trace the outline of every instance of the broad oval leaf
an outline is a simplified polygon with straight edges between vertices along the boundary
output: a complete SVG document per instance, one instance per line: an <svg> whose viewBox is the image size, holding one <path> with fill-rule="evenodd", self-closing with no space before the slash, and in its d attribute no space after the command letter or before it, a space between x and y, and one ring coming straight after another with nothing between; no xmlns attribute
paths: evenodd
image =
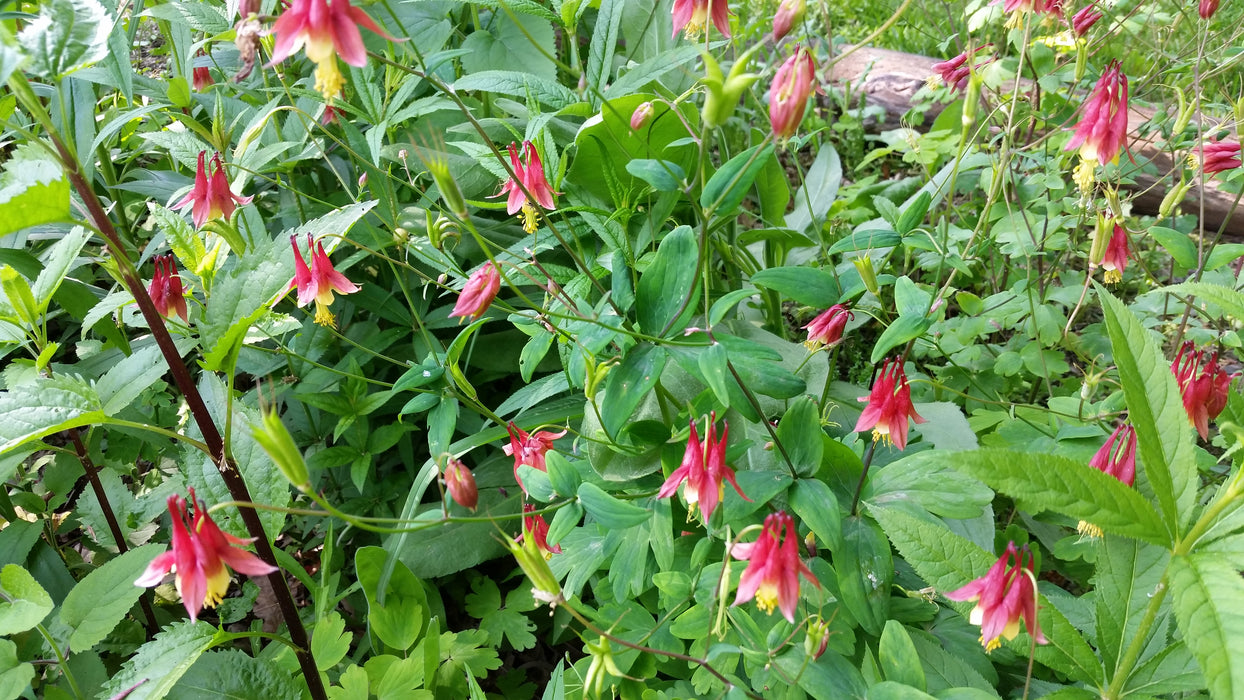
<svg viewBox="0 0 1244 700"><path fill-rule="evenodd" d="M631 349L621 363L609 371L606 388L607 399L600 408L603 426L610 436L615 437L656 384L668 359L668 353L661 347L645 343Z"/></svg>
<svg viewBox="0 0 1244 700"><path fill-rule="evenodd" d="M675 333L681 330L680 323L675 323L680 317L688 317L699 295L697 280L699 253L696 239L691 227L683 225L676 228L661 241L654 259L640 278L637 288L637 315L640 326L644 332L653 335Z"/></svg>
<svg viewBox="0 0 1244 700"><path fill-rule="evenodd" d="M797 266L766 268L751 275L750 280L755 285L773 290L799 303L821 309L827 309L841 299L841 290L838 283L830 273L816 268Z"/></svg>
<svg viewBox="0 0 1244 700"><path fill-rule="evenodd" d="M402 651L409 649L419 638L425 628L429 614L427 598L421 582L403 562L397 561L389 579L382 606L377 599L378 587L385 561L390 555L381 547L365 547L359 549L355 557L356 573L368 603L368 623L371 630L384 644Z"/></svg>
<svg viewBox="0 0 1244 700"><path fill-rule="evenodd" d="M775 147L771 144L767 145L762 144L747 149L732 158L724 164L710 177L701 194L700 203L708 215L726 216L739 206L758 175L763 170Z"/></svg>
<svg viewBox="0 0 1244 700"><path fill-rule="evenodd" d="M625 529L646 522L651 516L652 511L615 498L593 483L585 482L579 486L577 494L580 502L585 510L603 526L609 529Z"/></svg>
<svg viewBox="0 0 1244 700"><path fill-rule="evenodd" d="M133 584L163 547L157 544L149 544L129 551L97 568L76 584L66 597L60 609L60 619L73 630L69 640L71 648L83 653L104 639L125 616L146 590Z"/></svg>

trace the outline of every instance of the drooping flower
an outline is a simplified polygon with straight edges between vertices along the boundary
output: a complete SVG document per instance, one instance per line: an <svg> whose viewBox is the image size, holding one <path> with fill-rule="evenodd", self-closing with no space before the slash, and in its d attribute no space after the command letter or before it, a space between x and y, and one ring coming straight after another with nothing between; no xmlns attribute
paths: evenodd
<svg viewBox="0 0 1244 700"><path fill-rule="evenodd" d="M528 234L534 234L538 228L537 213L529 198L528 193L544 210L550 210L555 207L553 191L545 175L542 163L534 144L525 140L522 147L526 160L525 166L520 160L517 144L511 143L508 150L514 176L505 182L496 197L507 195L507 213L513 215L522 212L523 228Z"/></svg>
<svg viewBox="0 0 1244 700"><path fill-rule="evenodd" d="M294 0L277 20L272 30L276 37L270 66L281 62L305 46L307 57L316 64L315 77L315 89L331 102L346 84L337 62L338 55L348 66L363 67L366 63L366 52L359 27L363 27L391 41L398 41L377 25L363 10L353 7L349 0Z"/></svg>
<svg viewBox="0 0 1244 700"><path fill-rule="evenodd" d="M1129 249L1128 236L1126 229L1116 222L1113 227L1113 231L1107 245L1100 266L1106 271L1103 277L1106 283L1116 283L1122 280L1122 274L1126 268L1130 251Z"/></svg>
<svg viewBox="0 0 1244 700"><path fill-rule="evenodd" d="M297 290L297 306L302 307L313 301L316 303L315 322L326 327L334 327L335 318L328 308L334 300L334 293L349 294L358 291L359 287L346 278L343 274L335 270L325 250L322 242L314 242L310 233L307 234L308 250L313 258L309 269L299 249L296 236L290 237L295 257L295 275L288 288Z"/></svg>
<svg viewBox="0 0 1244 700"><path fill-rule="evenodd" d="M732 557L749 562L741 577L734 604L738 605L754 598L759 608L768 614L777 606L786 619L793 624L795 610L799 597L799 579L801 575L815 585L820 586L800 557L798 549L800 539L790 515L782 511L767 516L760 535L754 542L734 544L730 551Z"/></svg>
<svg viewBox="0 0 1244 700"><path fill-rule="evenodd" d="M673 36L676 37L680 31L684 31L685 36L690 39L698 36L705 31L707 22L711 18L713 25L726 38L730 37L728 0L675 0L672 11L673 29Z"/></svg>
<svg viewBox="0 0 1244 700"><path fill-rule="evenodd" d="M723 424L722 439L716 440L715 412L710 414L706 439L701 444L694 418L690 422L690 431L683 459L679 467L674 470L663 484L658 493L658 498L671 497L684 482L683 496L691 510L698 505L703 523L707 524L713 512L724 496L726 482L730 483L742 499L750 502L737 483L734 470L725 463L726 444L728 437L728 424Z"/></svg>
<svg viewBox="0 0 1244 700"><path fill-rule="evenodd" d="M771 86L769 111L772 131L776 139L784 141L792 137L803 119L809 97L813 91L816 67L810 51L800 45L794 53L779 68Z"/></svg>
<svg viewBox="0 0 1244 700"><path fill-rule="evenodd" d="M928 83L930 87L936 87L937 82L943 84L950 88L962 91L966 86L973 70L979 70L994 61L997 57L991 57L984 61L969 66L968 61L977 53L991 46L990 43L970 51L965 51L949 60L937 63L931 67L934 72L929 78Z"/></svg>
<svg viewBox="0 0 1244 700"><path fill-rule="evenodd" d="M1181 392L1184 406L1190 421L1202 439L1208 439L1208 423L1219 415L1225 407L1229 397L1231 383L1238 373L1232 374L1220 366L1217 352L1204 351L1198 352L1191 341L1187 341L1181 347L1172 365L1172 370Z"/></svg>
<svg viewBox="0 0 1244 700"><path fill-rule="evenodd" d="M773 19L772 28L772 36L774 43L778 42L787 35L793 26L803 21L806 13L806 0L781 0Z"/></svg>
<svg viewBox="0 0 1244 700"><path fill-rule="evenodd" d="M566 435L566 430L555 433L548 431L539 431L529 434L511 422L506 426L510 436L510 444L502 447L504 453L508 456L514 456L514 472L515 480L526 494L526 489L519 475L519 467L525 464L542 472L547 471L546 462L546 453L553 448L554 441Z"/></svg>
<svg viewBox="0 0 1244 700"><path fill-rule="evenodd" d="M654 113L654 109L653 104L649 101L645 101L634 110L630 119L630 127L633 131L637 131L643 128L651 119Z"/></svg>
<svg viewBox="0 0 1244 700"><path fill-rule="evenodd" d="M443 476L446 489L453 500L460 505L474 511L478 503L478 489L473 474L469 468L460 461L451 457L446 465Z"/></svg>
<svg viewBox="0 0 1244 700"><path fill-rule="evenodd" d="M1219 0L1200 0L1198 7L1198 13L1201 18L1209 21L1216 12L1220 4Z"/></svg>
<svg viewBox="0 0 1244 700"><path fill-rule="evenodd" d="M192 515L187 512L186 501L179 495L169 496L167 503L172 519L172 549L155 557L135 585L144 587L157 586L170 571L175 572L175 585L192 622L197 621L197 616L204 606L214 607L222 600L230 582L230 575L226 565L241 574L252 576L268 575L278 569L260 560L255 554L238 548L255 540L237 538L222 532L190 488Z"/></svg>
<svg viewBox="0 0 1244 700"><path fill-rule="evenodd" d="M1071 19L1072 30L1077 37L1084 37L1095 23L1104 15L1096 10L1093 4L1089 4L1074 14Z"/></svg>
<svg viewBox="0 0 1244 700"><path fill-rule="evenodd" d="M562 550L558 544L550 546L547 541L549 527L543 515L533 514L536 508L533 504L523 503L524 516L523 521L523 531L515 541L521 543L528 537L532 538L538 549L547 561L554 554L560 554Z"/></svg>
<svg viewBox="0 0 1244 700"><path fill-rule="evenodd" d="M1119 61L1114 60L1099 79L1091 95L1084 103L1080 121L1076 127L1075 133L1064 150L1078 149L1081 160L1076 170L1075 179L1081 190L1087 192L1092 186L1096 166L1100 163L1112 162L1116 160L1125 141L1128 121L1128 80L1122 72Z"/></svg>
<svg viewBox="0 0 1244 700"><path fill-rule="evenodd" d="M192 81L193 87L196 92L202 92L215 83L207 66L199 66L193 68L192 75Z"/></svg>
<svg viewBox="0 0 1244 700"><path fill-rule="evenodd" d="M1039 645L1047 643L1037 621L1036 581L1032 568L1034 559L1026 544L1021 550L1011 541L1004 553L985 575L954 591L944 594L949 600L977 602L970 615L970 623L981 626L981 641L987 652L1001 645L1000 636L1010 640L1018 635L1021 616L1029 633Z"/></svg>
<svg viewBox="0 0 1244 700"><path fill-rule="evenodd" d="M1241 158L1241 143L1234 141L1219 141L1216 137L1212 137L1201 145L1199 157L1196 151L1189 155L1189 165L1193 168L1202 168L1205 175L1211 175L1228 170L1238 168L1244 163Z"/></svg>
<svg viewBox="0 0 1244 700"><path fill-rule="evenodd" d="M994 0L991 4L1003 3L1003 11L1009 15L1006 25L1007 29L1021 26L1023 20L1028 14L1033 13L1037 14L1044 13L1058 14L1061 10L1061 0Z"/></svg>
<svg viewBox="0 0 1244 700"><path fill-rule="evenodd" d="M1137 444L1135 428L1129 423L1123 423L1118 426L1104 444L1089 462L1090 466L1114 477L1129 486L1134 484L1136 469L1136 458Z"/></svg>
<svg viewBox="0 0 1244 700"><path fill-rule="evenodd" d="M148 292L158 312L166 318L180 317L183 322L188 322L188 310L180 277L177 270L175 259L171 254L154 256L153 260L155 271L151 282L148 288Z"/></svg>
<svg viewBox="0 0 1244 700"><path fill-rule="evenodd" d="M910 389L901 360L896 357L887 360L875 380L869 397L860 397L858 401L867 402L854 430L856 432L873 429L873 440L889 440L900 450L905 449L909 427L908 422L909 417L918 424L926 421L916 413L910 397Z"/></svg>
<svg viewBox="0 0 1244 700"><path fill-rule="evenodd" d="M218 153L213 156L211 163L211 173L209 177L205 150L199 153L194 187L183 198L173 205L174 211L192 207L192 219L196 228L200 228L209 221L219 219L230 220L237 206L249 204L253 198L238 196L232 192Z"/></svg>
<svg viewBox="0 0 1244 700"><path fill-rule="evenodd" d="M500 288L500 276L493 264L490 260L472 274L465 285L454 307L449 316L477 319L488 309L498 293Z"/></svg>
<svg viewBox="0 0 1244 700"><path fill-rule="evenodd" d="M807 344L812 347L822 345L832 348L841 342L845 326L854 316L846 304L837 304L820 314L804 327L808 332Z"/></svg>

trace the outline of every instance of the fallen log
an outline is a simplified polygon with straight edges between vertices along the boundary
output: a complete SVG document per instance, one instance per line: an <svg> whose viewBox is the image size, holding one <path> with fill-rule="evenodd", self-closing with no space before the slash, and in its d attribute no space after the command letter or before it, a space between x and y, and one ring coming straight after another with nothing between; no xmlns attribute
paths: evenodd
<svg viewBox="0 0 1244 700"><path fill-rule="evenodd" d="M885 114L877 119L875 126L879 131L900 128L902 115L913 107L917 93L934 72L932 66L942 60L924 56L879 48L860 47L834 64L830 70L830 80L866 105L881 107ZM1174 169L1173 159L1153 142L1136 136L1139 127L1153 117L1153 109L1133 107L1129 110L1129 134L1133 135L1128 148L1139 163L1149 160L1164 178L1141 172L1134 173L1135 184L1130 186L1134 214L1156 215L1163 198L1179 176L1170 174ZM1210 180L1205 185L1203 230L1212 236L1226 221L1225 237L1237 240L1244 239L1244 212L1233 210L1237 195L1218 189L1216 180ZM1200 214L1200 188L1194 185L1179 208L1183 213L1195 216ZM926 114L925 124L931 123L945 106L934 104Z"/></svg>

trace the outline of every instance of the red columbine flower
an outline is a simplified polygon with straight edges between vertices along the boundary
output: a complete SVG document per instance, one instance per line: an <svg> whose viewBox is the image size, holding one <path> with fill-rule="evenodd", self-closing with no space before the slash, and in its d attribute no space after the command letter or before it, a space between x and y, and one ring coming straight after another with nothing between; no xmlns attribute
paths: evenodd
<svg viewBox="0 0 1244 700"><path fill-rule="evenodd" d="M1061 0L994 0L993 5L1002 2L1004 11L1010 15L1006 24L1008 28L1020 26L1024 17L1030 13L1047 13L1056 14L1061 11Z"/></svg>
<svg viewBox="0 0 1244 700"><path fill-rule="evenodd" d="M561 553L560 545L548 545L547 538L549 527L543 515L528 515L536 510L535 506L529 503L523 503L524 516L523 521L523 531L515 541L521 544L526 537L533 537L538 549L543 553L545 559L549 559L552 555Z"/></svg>
<svg viewBox="0 0 1244 700"><path fill-rule="evenodd" d="M566 430L555 433L548 431L539 431L529 434L511 422L506 425L510 436L510 444L502 447L504 453L508 456L514 456L514 472L515 480L526 494L526 489L518 474L519 467L525 464L540 471L547 471L545 454L553 448L554 441L566 435Z"/></svg>
<svg viewBox="0 0 1244 700"><path fill-rule="evenodd" d="M1219 141L1216 137L1212 137L1201 145L1199 160L1195 152L1189 155L1189 163L1192 168L1202 168L1206 175L1212 175L1223 171L1241 167L1241 143L1233 141Z"/></svg>
<svg viewBox="0 0 1244 700"><path fill-rule="evenodd" d="M176 315L180 317L183 322L188 322L188 311L181 280L177 270L175 259L172 255L156 255L153 259L155 269L154 276L148 288L148 292L158 312L163 316L170 319Z"/></svg>
<svg viewBox="0 0 1244 700"><path fill-rule="evenodd" d="M1137 443L1135 429L1130 423L1124 423L1117 427L1103 446L1089 462L1090 466L1114 477L1129 486L1133 485L1135 480Z"/></svg>
<svg viewBox="0 0 1244 700"><path fill-rule="evenodd" d="M332 0L331 4L324 0L294 0L275 22L272 31L276 36L272 59L268 66L275 65L305 46L307 57L316 64L315 87L330 102L344 87L345 81L336 62L338 56L349 65L363 68L367 58L359 27L364 27L390 41L398 41L378 26L363 10L353 7L348 0Z"/></svg>
<svg viewBox="0 0 1244 700"><path fill-rule="evenodd" d="M1094 6L1090 4L1075 13L1071 19L1071 23L1074 34L1078 37L1084 37L1093 25L1103 16L1102 13L1096 11Z"/></svg>
<svg viewBox="0 0 1244 700"><path fill-rule="evenodd" d="M1198 13L1201 18L1209 21L1216 12L1219 6L1219 0L1200 0L1198 7Z"/></svg>
<svg viewBox="0 0 1244 700"><path fill-rule="evenodd" d="M307 233L308 250L313 258L309 269L298 247L296 236L291 235L290 239L295 256L295 275L288 288L297 290L297 306L301 308L312 301L316 302L315 323L331 328L335 323L334 315L328 310L334 299L334 293L349 294L358 291L359 287L335 270L321 242L314 242L310 233Z"/></svg>
<svg viewBox="0 0 1244 700"><path fill-rule="evenodd" d="M977 53L993 44L987 44L970 51L965 51L951 59L934 64L931 68L935 73L929 77L928 83L931 88L940 82L955 90L963 90L966 86L972 71L980 69L994 61L996 57L993 57L969 67L968 61Z"/></svg>
<svg viewBox="0 0 1244 700"><path fill-rule="evenodd" d="M209 68L206 66L193 67L192 80L193 87L196 92L202 92L215 83L211 76Z"/></svg>
<svg viewBox="0 0 1244 700"><path fill-rule="evenodd" d="M498 293L500 288L500 276L490 260L471 275L464 287L454 307L449 316L477 319L488 309Z"/></svg>
<svg viewBox="0 0 1244 700"><path fill-rule="evenodd" d="M199 153L194 187L183 198L173 205L173 210L180 210L192 206L192 219L196 228L200 228L208 221L219 219L231 219L237 205L246 205L252 201L253 197L242 197L232 193L221 162L219 153L215 154L212 160L212 173L209 177L206 165L206 150Z"/></svg>
<svg viewBox="0 0 1244 700"><path fill-rule="evenodd" d="M859 432L873 428L873 440L888 439L899 449L903 450L907 444L908 416L918 424L926 421L916 413L910 398L910 389L900 358L889 358L874 382L869 398L860 397L858 401L867 401L867 405L860 417L854 431Z"/></svg>
<svg viewBox="0 0 1244 700"><path fill-rule="evenodd" d="M729 10L727 0L675 0L672 11L673 29L673 37L677 36L679 32L685 29L685 37L690 38L696 37L706 29L706 23L710 16L715 27L726 39L731 36L729 25Z"/></svg>
<svg viewBox="0 0 1244 700"><path fill-rule="evenodd" d="M543 166L538 153L533 143L525 140L522 147L527 161L526 166L520 162L518 146L512 142L508 148L514 177L503 183L501 190L495 197L508 194L507 203L507 214L514 215L521 210L524 223L523 228L528 234L534 234L537 229L537 212L527 196L528 192L543 209L550 210L555 207L553 198L554 194L544 172Z"/></svg>
<svg viewBox="0 0 1244 700"><path fill-rule="evenodd" d="M803 328L808 330L807 345L812 346L823 344L827 347L833 347L840 343L846 323L853 318L853 314L845 304L836 304L826 311L820 314Z"/></svg>
<svg viewBox="0 0 1244 700"><path fill-rule="evenodd" d="M779 41L786 36L794 25L802 22L806 13L806 0L781 0L772 22L772 36L775 43Z"/></svg>
<svg viewBox="0 0 1244 700"><path fill-rule="evenodd" d="M1074 175L1082 191L1090 189L1097 164L1116 161L1125 139L1127 130L1128 84L1126 76L1122 74L1120 62L1115 59L1101 76L1088 100L1084 104L1081 118L1073 137L1064 150L1079 149L1081 161Z"/></svg>
<svg viewBox="0 0 1244 700"><path fill-rule="evenodd" d="M1105 283L1116 283L1120 281L1127 265L1129 254L1128 233L1120 224L1115 223L1112 234L1106 247L1100 266L1105 270L1104 279Z"/></svg>
<svg viewBox="0 0 1244 700"><path fill-rule="evenodd" d="M672 496L681 484L686 483L683 494L690 510L698 504L703 522L707 524L713 512L724 496L725 482L729 482L742 499L750 502L737 483L734 470L725 463L725 448L728 437L728 424L723 424L722 439L716 440L715 411L710 416L707 436L704 442L700 442L694 419L690 420L690 433L681 465L671 473L658 492L658 499Z"/></svg>
<svg viewBox="0 0 1244 700"><path fill-rule="evenodd" d="M799 46L794 54L787 59L778 70L771 87L769 108L772 132L778 140L785 141L793 136L803 118L808 98L812 93L816 71L816 67L811 54L805 47Z"/></svg>
<svg viewBox="0 0 1244 700"><path fill-rule="evenodd" d="M192 488L190 493L193 510L193 518L188 514L185 500L178 495L169 496L167 503L172 519L172 549L155 557L135 585L146 587L157 585L171 571L175 571L175 586L193 623L204 606L214 607L222 600L230 582L230 575L226 565L241 574L252 576L266 575L278 569L260 560L255 554L238 548L255 540L239 539L221 531L196 497Z"/></svg>
<svg viewBox="0 0 1244 700"><path fill-rule="evenodd" d="M478 502L478 491L475 479L470 469L460 461L450 457L444 471L443 477L446 488L452 499L460 505L473 511L475 510Z"/></svg>
<svg viewBox="0 0 1244 700"><path fill-rule="evenodd" d="M1228 401L1231 382L1238 374L1229 374L1219 365L1217 352L1196 351L1192 342L1188 341L1183 344L1172 365L1172 371L1176 378L1181 392L1184 406L1190 421L1202 439L1208 439L1208 423L1220 414Z"/></svg>
<svg viewBox="0 0 1244 700"><path fill-rule="evenodd" d="M1020 551L1012 541L1005 552L986 574L961 588L945 594L948 599L956 601L976 601L977 605L971 610L970 623L981 626L981 641L988 652L1000 646L1000 636L1010 640L1018 634L1021 616L1028 631L1040 645L1047 643L1037 621L1036 582L1032 568L1033 558L1026 544Z"/></svg>
<svg viewBox="0 0 1244 700"><path fill-rule="evenodd" d="M789 622L794 622L794 614L799 596L799 576L801 575L815 585L820 586L798 554L799 537L791 517L783 511L767 515L761 534L754 543L737 543L729 551L734 558L749 562L741 577L734 605L738 605L754 598L761 610L770 614L776 605Z"/></svg>

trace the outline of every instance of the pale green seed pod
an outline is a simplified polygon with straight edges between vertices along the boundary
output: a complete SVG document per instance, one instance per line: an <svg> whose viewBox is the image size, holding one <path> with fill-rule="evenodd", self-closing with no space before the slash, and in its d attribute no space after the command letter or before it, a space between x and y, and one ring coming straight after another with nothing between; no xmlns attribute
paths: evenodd
<svg viewBox="0 0 1244 700"><path fill-rule="evenodd" d="M252 436L270 457L284 476L298 489L305 492L311 488L308 470L302 454L274 408L262 410L261 423L252 429Z"/></svg>

